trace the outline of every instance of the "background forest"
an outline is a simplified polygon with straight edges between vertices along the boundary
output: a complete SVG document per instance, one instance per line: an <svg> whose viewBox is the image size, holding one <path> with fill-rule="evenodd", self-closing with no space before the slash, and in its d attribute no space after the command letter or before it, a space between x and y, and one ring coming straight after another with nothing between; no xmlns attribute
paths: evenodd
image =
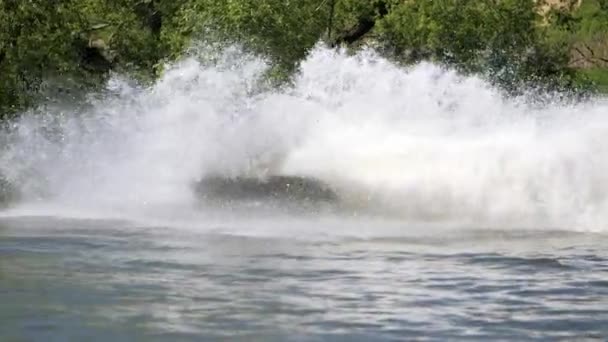
<svg viewBox="0 0 608 342"><path fill-rule="evenodd" d="M479 74L511 94L530 87L579 93L608 92L608 0L566 0L562 1L500 0L169 0L0 0L0 115L5 119L41 101L101 87L111 72L128 74L143 83L151 82L162 73L164 65L184 56L194 43L228 45L238 43L250 52L265 56L273 66L270 76L280 81L297 72L298 64L318 42L334 47L346 47L353 50L371 45L388 58L405 65L429 60L466 73Z"/></svg>

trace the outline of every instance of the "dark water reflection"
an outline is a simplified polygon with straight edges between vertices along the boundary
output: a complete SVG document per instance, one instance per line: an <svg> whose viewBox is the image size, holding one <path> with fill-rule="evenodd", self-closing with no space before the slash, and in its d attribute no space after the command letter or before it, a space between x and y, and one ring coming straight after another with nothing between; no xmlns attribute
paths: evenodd
<svg viewBox="0 0 608 342"><path fill-rule="evenodd" d="M608 333L608 235L565 232L469 230L437 234L404 234L398 237L316 239L241 236L170 229L134 227L125 222L20 218L0 219L0 341L57 341L76 340L99 341L168 340L172 341L229 340L259 341L372 340L506 340L607 339Z"/></svg>

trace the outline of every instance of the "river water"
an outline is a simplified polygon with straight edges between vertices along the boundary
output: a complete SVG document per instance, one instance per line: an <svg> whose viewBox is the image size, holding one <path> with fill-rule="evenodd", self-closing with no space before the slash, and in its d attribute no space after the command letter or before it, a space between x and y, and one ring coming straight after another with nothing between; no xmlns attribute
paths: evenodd
<svg viewBox="0 0 608 342"><path fill-rule="evenodd" d="M209 60L188 59L169 67L166 75L151 87L139 87L116 75L105 91L74 103L51 103L24 115L1 134L0 175L20 190L19 200L0 212L0 341L189 341L212 340L275 341L356 340L606 340L608 334L608 104L604 98L571 104L560 100L533 102L527 97L507 99L481 79L461 76L428 63L402 69L368 51L353 55L318 48L313 51L292 84L282 89L264 87L261 76L267 68L263 60L242 54L235 47ZM301 178L326 185L334 193L338 203L323 202L334 197L312 198L305 204L269 203L267 189L253 187L245 204L238 198L217 200L203 188L193 192L200 179L263 179L271 175Z"/></svg>
<svg viewBox="0 0 608 342"><path fill-rule="evenodd" d="M385 228L394 232L398 225L378 222L299 221L294 224L344 232L340 234L313 238L302 233L288 234L294 223L292 219L279 222L250 221L240 222L242 230L261 228L262 235L225 233L217 226L207 232L140 226L120 221L69 219L46 217L5 217L0 220L0 341L60 341L71 340L104 341L183 341L221 340L266 341L375 340L605 340L608 334L608 237L600 234L559 231L450 230L402 225L407 234L374 234L369 231ZM345 225L368 233L357 236L344 234ZM236 222L224 228L237 228Z"/></svg>

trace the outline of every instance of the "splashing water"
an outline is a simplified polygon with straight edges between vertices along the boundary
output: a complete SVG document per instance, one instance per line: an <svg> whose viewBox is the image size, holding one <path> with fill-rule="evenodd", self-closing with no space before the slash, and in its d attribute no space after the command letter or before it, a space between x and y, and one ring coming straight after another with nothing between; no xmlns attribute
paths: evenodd
<svg viewBox="0 0 608 342"><path fill-rule="evenodd" d="M263 61L231 51L212 65L189 59L173 66L153 87L142 89L116 78L109 83L107 93L78 110L67 108L49 109L45 114L25 115L16 123L0 158L0 173L20 184L24 195L23 208L45 204L71 211L94 210L115 213L145 212L168 206L194 210L193 182L208 174L225 176L279 174L316 178L331 186L350 208L412 221L435 222L459 222L477 227L500 226L593 230L603 231L608 220L608 103L602 99L574 105L554 104L540 107L502 98L498 92L479 78L463 77L428 63L406 69L398 67L368 51L353 56L321 48L313 50L290 89L259 91L259 81L267 66Z"/></svg>

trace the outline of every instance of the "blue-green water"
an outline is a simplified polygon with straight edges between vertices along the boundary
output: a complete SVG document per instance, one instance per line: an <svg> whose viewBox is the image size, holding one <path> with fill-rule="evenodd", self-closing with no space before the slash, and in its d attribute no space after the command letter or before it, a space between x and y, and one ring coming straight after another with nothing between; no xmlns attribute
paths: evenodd
<svg viewBox="0 0 608 342"><path fill-rule="evenodd" d="M253 341L392 340L606 340L608 332L608 236L600 234L548 231L430 229L402 226L402 233L384 236L380 233L357 237L344 234L333 236L308 236L300 232L290 237L290 222L275 225L263 235L224 233L220 230L144 227L122 221L66 219L42 217L4 217L0 221L0 341L186 341L231 340ZM334 230L330 223L310 220L311 231ZM370 231L382 231L381 223L369 222Z"/></svg>

